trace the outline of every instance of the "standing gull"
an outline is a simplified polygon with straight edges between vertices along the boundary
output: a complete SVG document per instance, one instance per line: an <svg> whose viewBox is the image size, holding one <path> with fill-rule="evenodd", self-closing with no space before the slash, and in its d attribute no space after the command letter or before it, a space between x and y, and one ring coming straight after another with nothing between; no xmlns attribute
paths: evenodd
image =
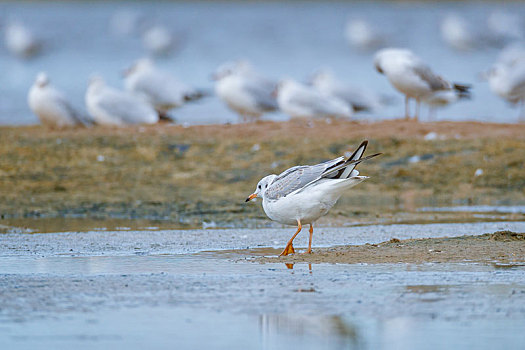
<svg viewBox="0 0 525 350"><path fill-rule="evenodd" d="M5 31L5 44L9 52L14 55L21 58L30 58L36 55L41 49L41 45L32 32L26 26L19 22L11 22L7 24Z"/></svg>
<svg viewBox="0 0 525 350"><path fill-rule="evenodd" d="M40 72L37 76L34 83L30 89L28 95L28 104L33 113L38 116L42 124L59 128L71 126L92 124L84 117L73 108L62 93L51 85L48 77L46 73Z"/></svg>
<svg viewBox="0 0 525 350"><path fill-rule="evenodd" d="M127 92L121 91L108 86L101 77L96 76L91 79L86 93L85 100L87 108L97 124L122 126L130 124L153 124L158 122L159 118L157 113L153 107L138 97Z"/></svg>
<svg viewBox="0 0 525 350"><path fill-rule="evenodd" d="M296 118L350 118L353 113L353 107L345 101L335 96L323 93L312 87L301 84L291 79L285 79L279 83L277 90L277 101L280 109L291 117Z"/></svg>
<svg viewBox="0 0 525 350"><path fill-rule="evenodd" d="M373 92L368 90L359 88L343 82L338 79L333 72L327 69L316 71L311 80L312 86L322 93L335 96L351 105L356 112L361 111L374 111L380 109L382 104L382 98Z"/></svg>
<svg viewBox="0 0 525 350"><path fill-rule="evenodd" d="M167 113L170 109L182 106L187 101L194 100L203 96L203 93L183 83L168 72L158 69L150 59L141 59L124 72L125 80L125 90L142 97L155 108L161 117L166 117Z"/></svg>
<svg viewBox="0 0 525 350"><path fill-rule="evenodd" d="M519 122L525 122L525 55L520 58L516 58L515 60L499 61L495 64L487 74L489 85L492 92L496 94L511 104L520 104L521 109L519 117Z"/></svg>
<svg viewBox="0 0 525 350"><path fill-rule="evenodd" d="M394 88L405 95L405 118L409 120L409 100L413 97L416 101L416 110L414 118L417 120L419 116L420 101L430 98L438 92L443 91L454 90L460 93L468 93L470 86L463 84L451 83L440 76L435 74L422 60L407 49L387 48L377 52L374 59L374 66L378 72L385 75Z"/></svg>
<svg viewBox="0 0 525 350"><path fill-rule="evenodd" d="M213 79L216 80L215 87L215 91L219 98L225 102L227 106L239 114L242 118L244 122L255 120L265 113L274 111L278 108L276 100L272 94L275 89L277 84L273 81L263 76L256 72L249 62L243 60L239 61L226 63L220 66L213 75Z"/></svg>
<svg viewBox="0 0 525 350"><path fill-rule="evenodd" d="M280 255L287 255L294 252L293 241L301 230L303 224L310 224L308 253L311 253L311 247L313 232L313 223L322 216L326 215L345 191L368 178L367 176L359 176L359 172L355 168L361 162L379 155L380 153L362 158L368 143L365 139L350 157L346 158L344 156L316 165L295 166L283 172L279 175L269 175L260 180L256 187L256 191L245 200L249 201L256 197L262 197L263 210L270 219L286 225L297 225L297 231L291 238Z"/></svg>

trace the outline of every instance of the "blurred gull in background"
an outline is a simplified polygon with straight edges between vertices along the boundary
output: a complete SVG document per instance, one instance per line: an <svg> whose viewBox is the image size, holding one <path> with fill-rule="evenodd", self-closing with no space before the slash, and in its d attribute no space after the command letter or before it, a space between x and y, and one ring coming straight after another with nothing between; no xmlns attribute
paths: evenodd
<svg viewBox="0 0 525 350"><path fill-rule="evenodd" d="M519 103L521 108L519 119L520 122L525 122L525 110L524 106L525 98L525 52L517 50L504 51L500 56L500 58L485 75L489 83L490 88L494 93L508 102L515 105Z"/></svg>
<svg viewBox="0 0 525 350"><path fill-rule="evenodd" d="M127 92L120 91L116 89L109 87L100 76L93 76L90 80L86 93L85 100L87 108L97 124L123 126L129 124L153 124L159 121L158 115L154 108L146 102Z"/></svg>
<svg viewBox="0 0 525 350"><path fill-rule="evenodd" d="M72 107L63 94L52 86L46 73L40 72L37 76L35 81L28 93L28 104L33 113L37 115L43 125L60 128L64 127L80 125L90 125L93 121L83 116L74 109Z"/></svg>
<svg viewBox="0 0 525 350"><path fill-rule="evenodd" d="M261 75L254 69L250 63L244 60L233 62L228 62L220 66L216 71L212 78L216 80L215 87L215 91L219 98L242 117L243 121L252 121L260 117L262 114L275 111L278 107L276 99L272 94L276 88L277 83Z"/></svg>
<svg viewBox="0 0 525 350"><path fill-rule="evenodd" d="M345 27L344 35L348 42L351 46L360 50L373 50L378 48L383 45L386 41L384 35L378 32L369 22L361 18L357 18L348 20Z"/></svg>
<svg viewBox="0 0 525 350"><path fill-rule="evenodd" d="M441 38L452 48L459 51L467 51L479 47L479 39L465 18L456 13L450 13L442 19L440 26Z"/></svg>
<svg viewBox="0 0 525 350"><path fill-rule="evenodd" d="M41 44L30 30L26 26L19 22L9 22L5 29L5 43L7 48L10 53L20 58L30 58L38 54L41 48Z"/></svg>
<svg viewBox="0 0 525 350"><path fill-rule="evenodd" d="M493 37L501 42L506 43L518 40L522 40L524 36L525 24L523 18L519 14L496 10L489 15L487 19L487 25Z"/></svg>
<svg viewBox="0 0 525 350"><path fill-rule="evenodd" d="M197 99L203 96L203 92L189 86L180 81L174 76L168 72L157 68L152 60L145 58L135 62L135 64L125 71L125 89L129 92L139 96L143 98L156 109L161 118L167 118L167 114L170 109L182 106L185 102Z"/></svg>
<svg viewBox="0 0 525 350"><path fill-rule="evenodd" d="M142 34L142 42L145 49L150 53L156 56L164 56L170 54L176 48L177 44L175 38L171 32L165 27L160 25L156 25L149 28Z"/></svg>
<svg viewBox="0 0 525 350"><path fill-rule="evenodd" d="M115 12L111 18L109 23L111 32L115 35L120 36L129 36L138 33L141 25L144 19L140 12L130 9L120 9Z"/></svg>
<svg viewBox="0 0 525 350"><path fill-rule="evenodd" d="M380 109L382 104L382 100L380 96L371 91L347 84L338 79L332 71L328 69L321 69L315 73L311 79L312 86L322 93L335 96L351 105L354 111L376 111Z"/></svg>
<svg viewBox="0 0 525 350"><path fill-rule="evenodd" d="M416 110L414 118L417 120L419 116L419 106L421 101L432 98L438 92L455 90L459 93L468 93L469 86L462 84L453 84L434 73L422 60L407 49L389 48L378 51L374 58L374 66L378 72L385 75L394 88L405 95L405 118L409 120L409 100L413 97L416 101Z"/></svg>
<svg viewBox="0 0 525 350"><path fill-rule="evenodd" d="M277 99L279 107L283 112L294 118L350 118L353 113L352 106L340 98L323 93L312 87L301 84L291 79L285 79L279 83L277 90Z"/></svg>

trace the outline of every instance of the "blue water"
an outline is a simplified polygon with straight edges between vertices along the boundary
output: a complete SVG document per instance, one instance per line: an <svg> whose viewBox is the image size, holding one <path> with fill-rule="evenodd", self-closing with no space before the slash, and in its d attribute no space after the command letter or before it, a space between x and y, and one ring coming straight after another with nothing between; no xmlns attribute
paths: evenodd
<svg viewBox="0 0 525 350"><path fill-rule="evenodd" d="M247 58L263 73L274 78L292 77L303 81L319 67L331 67L344 80L397 98L395 104L370 117L394 118L403 115L403 99L371 65L373 52L364 53L351 48L342 34L348 17L363 17L376 24L390 35L390 45L411 48L447 79L474 84L474 98L470 101L462 102L439 112L437 119L513 122L517 119L518 111L509 107L499 98L491 93L486 82L478 82L478 74L489 67L498 55L498 50L493 48L464 53L453 52L439 37L439 22L449 11L456 11L468 18L472 24L483 24L491 10L500 9L525 14L525 3L478 3L474 2L414 3L358 2L354 3L298 2L275 3L213 2L145 2L124 4L120 2L76 2L0 2L0 20L19 19L39 35L45 42L43 54L29 61L20 60L9 55L2 43L0 51L0 124L31 124L39 122L26 105L27 91L38 71L46 70L55 85L64 90L77 108L85 110L83 99L88 79L94 73L100 73L113 86L122 87L120 73L136 59L147 55L138 36L125 37L112 35L109 24L114 13L126 7L140 12L148 23L161 23L182 37L183 44L180 51L159 61L160 66L171 71L184 81L202 88L213 89L209 76L219 64L232 59ZM189 104L173 113L178 121L192 124L237 121L238 117L224 106L216 97L212 96L198 104ZM286 119L284 115L276 114L268 117L274 119Z"/></svg>

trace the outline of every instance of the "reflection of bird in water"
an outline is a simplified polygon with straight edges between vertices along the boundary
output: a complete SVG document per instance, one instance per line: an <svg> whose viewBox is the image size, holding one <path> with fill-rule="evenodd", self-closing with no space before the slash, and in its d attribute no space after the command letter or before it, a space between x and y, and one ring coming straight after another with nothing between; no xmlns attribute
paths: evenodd
<svg viewBox="0 0 525 350"><path fill-rule="evenodd" d="M341 345L340 348L346 348L358 345L360 339L357 327L340 316L336 315L308 315L286 314L264 314L259 317L259 325L263 344L269 348L283 337L298 336L306 338L316 336L324 340L325 344L328 340L330 345L337 344Z"/></svg>
<svg viewBox="0 0 525 350"><path fill-rule="evenodd" d="M215 91L219 98L230 108L239 114L244 122L255 120L265 113L277 110L277 102L273 94L276 87L277 83L261 75L253 68L249 62L242 60L243 61L228 62L220 66L213 75L213 79L216 80L215 87Z"/></svg>
<svg viewBox="0 0 525 350"><path fill-rule="evenodd" d="M435 120L436 110L439 108L443 108L449 105L464 99L470 99L471 95L470 90L463 91L455 90L442 90L436 92L423 100L421 101L425 104L429 106L429 120Z"/></svg>
<svg viewBox="0 0 525 350"><path fill-rule="evenodd" d="M335 96L323 93L312 87L301 84L291 79L285 79L278 84L277 91L277 101L280 109L293 118L351 118L353 111L352 106L345 101Z"/></svg>
<svg viewBox="0 0 525 350"><path fill-rule="evenodd" d="M287 255L294 252L293 241L302 228L302 224L310 224L308 253L311 253L311 249L314 221L327 214L344 192L368 178L364 176L359 176L359 172L355 168L361 162L380 154L376 154L362 158L368 142L364 140L351 156L347 158L343 156L329 161L314 165L295 166L277 175L269 175L260 180L254 193L249 196L246 201L251 200L256 197L262 197L264 211L270 219L286 225L297 225L297 230L280 255Z"/></svg>
<svg viewBox="0 0 525 350"><path fill-rule="evenodd" d="M195 100L202 97L204 93L185 84L180 81L170 73L157 68L150 59L141 59L124 72L126 90L143 98L154 107L162 118L168 119L167 114L170 109L176 108L182 106L185 102Z"/></svg>
<svg viewBox="0 0 525 350"><path fill-rule="evenodd" d="M86 105L89 112L97 124L106 125L124 126L130 124L153 124L158 122L159 118L155 109L146 102L127 92L121 91L108 86L101 77L96 76L90 79L85 98Z"/></svg>
<svg viewBox="0 0 525 350"><path fill-rule="evenodd" d="M316 72L311 79L311 83L316 89L325 94L335 96L351 105L354 111L376 111L382 107L382 98L373 92L365 89L356 87L338 80L338 79L333 72L327 69L323 69Z"/></svg>
<svg viewBox="0 0 525 350"><path fill-rule="evenodd" d="M367 20L360 18L358 19L352 19L348 20L346 24L344 33L347 40L350 45L360 50L373 50L378 48L384 44L386 40L385 39L383 34L379 33Z"/></svg>
<svg viewBox="0 0 525 350"><path fill-rule="evenodd" d="M7 24L5 31L5 43L7 48L10 53L18 57L23 58L30 58L38 54L41 48L41 44L30 30L20 22L11 22Z"/></svg>
<svg viewBox="0 0 525 350"><path fill-rule="evenodd" d="M471 86L463 84L451 83L440 76L435 74L422 60L410 51L406 49L389 48L380 50L375 56L374 61L374 66L378 72L385 75L394 88L405 95L405 118L409 120L409 100L412 98L416 100L416 110L414 118L417 120L419 116L419 109L421 101L430 99L438 93L449 91L455 91L459 94L467 94Z"/></svg>
<svg viewBox="0 0 525 350"><path fill-rule="evenodd" d="M73 108L62 93L52 86L46 73L42 72L37 75L35 82L29 90L28 99L28 103L34 114L38 116L42 124L49 126L59 128L80 125L87 125L92 124L90 120L83 116Z"/></svg>

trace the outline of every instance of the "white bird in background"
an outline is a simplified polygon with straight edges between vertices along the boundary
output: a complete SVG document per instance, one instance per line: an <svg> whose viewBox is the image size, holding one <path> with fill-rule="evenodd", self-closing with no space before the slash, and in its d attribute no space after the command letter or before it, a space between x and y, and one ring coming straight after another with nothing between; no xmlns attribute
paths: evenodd
<svg viewBox="0 0 525 350"><path fill-rule="evenodd" d="M138 32L140 26L144 19L141 13L137 11L125 8L116 11L111 18L109 23L111 32L118 36L129 36L134 34Z"/></svg>
<svg viewBox="0 0 525 350"><path fill-rule="evenodd" d="M38 54L41 48L41 44L30 30L20 22L11 22L7 24L5 31L5 40L6 46L9 52L14 55L21 58L30 58Z"/></svg>
<svg viewBox="0 0 525 350"><path fill-rule="evenodd" d="M140 59L124 72L125 79L124 84L126 90L143 98L155 108L162 118L167 118L167 112L171 109L182 106L187 101L196 100L204 95L204 93L180 81L169 72L157 68L152 60L148 59Z"/></svg>
<svg viewBox="0 0 525 350"><path fill-rule="evenodd" d="M159 25L155 25L144 32L142 36L142 42L145 49L152 54L156 56L164 56L170 54L175 48L177 43L173 35L166 27Z"/></svg>
<svg viewBox="0 0 525 350"><path fill-rule="evenodd" d="M278 107L277 102L273 94L276 88L277 83L263 76L256 72L249 62L243 60L239 61L226 63L220 66L213 75L213 79L216 80L215 87L215 91L219 98L225 102L227 106L239 114L242 118L244 122L253 120L259 118L262 114L275 111Z"/></svg>
<svg viewBox="0 0 525 350"><path fill-rule="evenodd" d="M524 106L525 102L525 57L511 61L512 63L498 62L486 73L491 91L511 104L520 104L521 108L519 119L520 122L525 122L525 110Z"/></svg>
<svg viewBox="0 0 525 350"><path fill-rule="evenodd" d="M502 42L509 42L523 39L524 35L525 25L523 17L516 13L512 13L499 10L496 10L489 15L487 19L487 25L495 40Z"/></svg>
<svg viewBox="0 0 525 350"><path fill-rule="evenodd" d="M455 13L450 13L442 19L440 26L441 38L451 47L459 51L468 51L478 47L478 39L465 18Z"/></svg>
<svg viewBox="0 0 525 350"><path fill-rule="evenodd" d="M394 88L405 95L405 118L409 120L409 100L413 97L416 101L416 112L414 118L418 120L420 102L433 97L437 92L448 91L457 91L457 93L468 94L470 87L469 85L452 83L435 74L421 59L408 50L404 49L390 48L383 49L376 53L374 60L374 66L378 72L385 75Z"/></svg>
<svg viewBox="0 0 525 350"><path fill-rule="evenodd" d="M43 125L60 128L65 127L81 125L90 125L92 121L83 116L72 107L63 94L52 86L46 73L40 72L37 76L35 82L31 87L28 94L28 104L33 113L37 115Z"/></svg>
<svg viewBox="0 0 525 350"><path fill-rule="evenodd" d="M277 91L277 101L280 109L293 118L351 118L353 114L353 110L351 105L337 97L325 94L312 87L301 84L291 79L285 79L278 84Z"/></svg>
<svg viewBox="0 0 525 350"><path fill-rule="evenodd" d="M367 20L360 18L358 19L352 19L348 20L346 24L344 33L345 37L350 45L360 50L369 50L376 49L384 44L385 40L384 36L374 29L374 28Z"/></svg>
<svg viewBox="0 0 525 350"><path fill-rule="evenodd" d="M264 211L270 219L286 225L298 225L297 231L288 242L285 248L280 255L287 255L295 252L293 245L293 241L302 228L303 224L310 224L308 253L311 253L311 249L314 221L327 214L344 192L369 177L359 176L359 172L355 168L361 162L379 155L380 153L362 158L368 143L365 139L351 156L347 158L343 156L320 164L297 166L291 168L278 175L274 174L267 176L260 180L254 193L247 198L246 203L256 197L262 197Z"/></svg>
<svg viewBox="0 0 525 350"><path fill-rule="evenodd" d="M97 76L90 79L85 98L86 105L89 112L97 124L106 125L124 126L130 124L153 124L158 122L159 118L157 113L153 107L138 97L127 92L121 91L108 86L101 77Z"/></svg>
<svg viewBox="0 0 525 350"><path fill-rule="evenodd" d="M316 72L311 79L311 85L324 94L335 96L351 105L354 111L376 111L382 107L382 98L378 95L371 91L353 86L345 83L338 79L332 71L327 69L323 69Z"/></svg>

